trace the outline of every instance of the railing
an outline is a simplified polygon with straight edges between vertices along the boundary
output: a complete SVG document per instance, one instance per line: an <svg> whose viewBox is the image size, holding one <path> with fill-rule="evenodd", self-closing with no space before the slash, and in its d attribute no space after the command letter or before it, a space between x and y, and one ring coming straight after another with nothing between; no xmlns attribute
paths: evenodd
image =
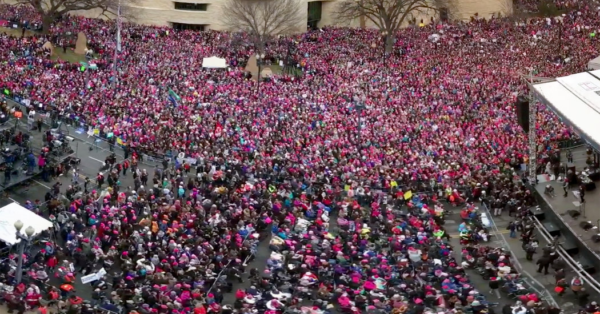
<svg viewBox="0 0 600 314"><path fill-rule="evenodd" d="M207 291L206 294L207 295L211 292L225 271L228 270L230 263L231 265L231 260L230 260L217 275L215 281ZM121 312L117 312L106 309L99 307L102 305L100 304L96 304L98 312L99 311L109 314L120 314L124 313L124 307ZM252 230L252 232L248 232L248 233L244 238L242 242L243 246L246 241L256 230ZM244 264L248 262L252 257L252 256L256 253L252 251L250 255L243 261ZM47 283L44 284L48 287L55 287Z"/></svg>
<svg viewBox="0 0 600 314"><path fill-rule="evenodd" d="M588 272L583 269L582 265L567 253L562 246L559 245L557 248L557 252L561 258L565 261L570 268L572 268L579 277L583 278L585 283L590 287L597 293L600 294L600 285ZM532 215L532 220L535 226L544 239L549 243L554 243L552 235L547 231L536 217Z"/></svg>
<svg viewBox="0 0 600 314"><path fill-rule="evenodd" d="M103 303L97 302L96 301L95 307L96 313L101 312L99 313L114 314L123 314L125 313L124 309L119 306L115 305L115 306L120 308L122 309L118 312L107 309L101 307ZM42 283L47 287L46 290L49 290L49 288L55 288L55 287L47 283ZM52 306L48 306L58 310L57 304L53 304ZM40 283L37 280L36 283ZM91 302L90 302L90 304L95 304ZM61 312L59 311L59 313L63 313ZM89 300L84 300L87 301Z"/></svg>
<svg viewBox="0 0 600 314"><path fill-rule="evenodd" d="M543 300L551 306L560 307L556 301L553 297L550 291L547 290L542 283L537 280L529 273L524 269L516 257L503 233L499 231L497 226L492 218L492 215L489 209L485 203L482 203L481 207L483 208L488 216L488 220L490 221L493 232L495 237L499 237L497 243L502 245L505 249L511 252L512 259L511 260L512 264L516 271L526 277L524 281L529 287L532 290Z"/></svg>
<svg viewBox="0 0 600 314"><path fill-rule="evenodd" d="M34 31L41 31L42 27L43 26L39 23L27 23L26 25L13 15L13 16L8 17L4 17L0 16L0 20L5 20L10 23L6 26L7 28L20 29L25 26L27 30ZM17 28L12 27L16 24Z"/></svg>
<svg viewBox="0 0 600 314"><path fill-rule="evenodd" d="M78 134L75 129L68 125L65 125L65 127L69 128L69 136L75 138L77 142L80 142L90 147L92 151L99 152L104 152L107 156L113 153L121 159L125 159L124 153L122 151L120 145L114 145L99 137L93 137L91 141L86 138L86 136ZM146 154L141 153L141 160L137 160L140 164L144 164L150 167L159 167L161 159L157 160L156 158Z"/></svg>
<svg viewBox="0 0 600 314"><path fill-rule="evenodd" d="M563 247L559 245L557 249L558 254L562 257L569 266L580 276L585 279L590 286L600 295L600 283L594 278L586 271L584 269L580 262L575 260L572 256L569 255ZM531 219L536 227L540 232L543 238L549 243L554 243L554 237L546 230L542 224L534 214ZM589 249L586 243L580 240L581 243Z"/></svg>
<svg viewBox="0 0 600 314"><path fill-rule="evenodd" d="M587 145L587 143L582 139L567 139L559 141L558 142L558 148L563 150L566 149L571 149L582 146Z"/></svg>
<svg viewBox="0 0 600 314"><path fill-rule="evenodd" d="M593 250L589 246L554 209L533 186L527 186L540 205L538 207L538 211L544 212L546 216L552 217L560 225L558 229L567 230L578 243L577 244L580 250L580 254L585 253L584 256L596 260L591 260L590 262L597 265L600 260L600 256ZM584 278L588 279L588 283L592 286L594 290L600 294L600 284L597 279L587 272L584 269L580 262L572 258L561 246L558 250L566 256L565 261L570 261L574 270ZM552 244L553 236L544 228L542 223L535 217L533 217L533 221L540 231L540 234ZM569 234L566 232L565 236Z"/></svg>
<svg viewBox="0 0 600 314"><path fill-rule="evenodd" d="M112 144L104 138L100 136L93 136L91 141L87 139L87 134L79 134L77 129L82 129L86 131L88 126L82 121L76 123L79 123L79 127L74 127L69 124L74 124L76 120L74 119L66 119L66 121L60 121L63 127L66 127L68 131L68 135L87 145L96 151L103 151L109 154L114 153L118 156L124 159L124 155L121 151L122 146L117 144ZM153 167L159 166L160 162L165 159L169 160L172 158L172 154L168 153L160 156L141 152L140 154L142 158L139 162L148 166ZM23 103L23 99L19 97L9 97L5 95L1 98L3 99L23 107L27 106ZM51 122L45 119L43 121L44 125L52 128ZM21 126L25 126L25 124L21 124Z"/></svg>
<svg viewBox="0 0 600 314"><path fill-rule="evenodd" d="M211 287L207 290L206 295L210 294L214 287L219 281L219 280L225 271L228 270L230 263L231 265L232 260L230 260L217 275L215 280ZM248 233L244 238L242 242L242 246L243 246L245 242L252 234L255 230L251 231L253 232L248 232ZM245 265L254 253L255 254L256 253L252 252L251 253L243 262Z"/></svg>

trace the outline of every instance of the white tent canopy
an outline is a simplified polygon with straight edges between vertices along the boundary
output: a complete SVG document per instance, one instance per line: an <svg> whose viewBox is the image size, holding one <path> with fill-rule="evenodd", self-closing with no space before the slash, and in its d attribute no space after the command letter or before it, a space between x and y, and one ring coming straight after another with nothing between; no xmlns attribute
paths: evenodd
<svg viewBox="0 0 600 314"><path fill-rule="evenodd" d="M600 70L600 56L599 56L589 61L588 66L590 69L595 70Z"/></svg>
<svg viewBox="0 0 600 314"><path fill-rule="evenodd" d="M558 78L554 81L535 84L533 87L536 97L548 106L566 123L572 126L582 138L596 149L600 149L600 127L598 127L598 121L600 121L600 70L580 73Z"/></svg>
<svg viewBox="0 0 600 314"><path fill-rule="evenodd" d="M25 230L30 226L34 229L34 236L54 226L51 222L16 203L12 203L8 205L0 208L0 240L10 245L13 245L21 241L16 237L16 230L14 226L15 222L20 220L23 224L21 231L24 235Z"/></svg>
<svg viewBox="0 0 600 314"><path fill-rule="evenodd" d="M214 56L213 57L203 58L202 67L207 68L227 68L226 60L223 58L221 58Z"/></svg>

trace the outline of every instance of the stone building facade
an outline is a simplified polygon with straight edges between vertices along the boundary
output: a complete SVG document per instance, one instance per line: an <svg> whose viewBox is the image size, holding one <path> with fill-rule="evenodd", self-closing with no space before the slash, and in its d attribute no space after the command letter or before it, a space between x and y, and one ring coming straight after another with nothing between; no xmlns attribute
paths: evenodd
<svg viewBox="0 0 600 314"><path fill-rule="evenodd" d="M122 11L131 17L132 22L143 24L166 26L177 28L190 28L202 30L221 30L226 29L226 25L222 25L220 16L228 12L222 12L220 4L223 0L135 0L135 5L128 6ZM300 13L305 24L297 26L300 31L310 24L319 27L334 25L357 27L374 27L373 23L365 19L359 19L341 22L335 18L335 12L340 0L327 0L323 1L307 0L297 0L306 3L306 10ZM476 14L480 17L486 18L499 13L505 16L512 13L512 0L446 0L449 4L447 10L449 18L466 20ZM422 18L426 24L432 17L439 18L439 12L429 12L416 17L419 22ZM89 17L99 17L99 12L94 10L80 11L74 13ZM10 3L12 0L4 0Z"/></svg>

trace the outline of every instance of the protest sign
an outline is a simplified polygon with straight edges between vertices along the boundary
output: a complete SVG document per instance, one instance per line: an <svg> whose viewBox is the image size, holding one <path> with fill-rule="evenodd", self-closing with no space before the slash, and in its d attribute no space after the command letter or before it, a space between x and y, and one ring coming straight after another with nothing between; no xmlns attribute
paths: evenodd
<svg viewBox="0 0 600 314"><path fill-rule="evenodd" d="M85 284L90 283L94 281L98 280L98 277L96 273L93 273L82 277L81 280L82 284Z"/></svg>

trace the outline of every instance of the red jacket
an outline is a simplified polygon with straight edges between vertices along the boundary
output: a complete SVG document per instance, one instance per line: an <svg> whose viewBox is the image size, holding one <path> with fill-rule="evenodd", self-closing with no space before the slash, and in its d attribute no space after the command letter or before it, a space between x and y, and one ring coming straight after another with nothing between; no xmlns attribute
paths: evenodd
<svg viewBox="0 0 600 314"><path fill-rule="evenodd" d="M47 262L47 266L51 268L53 268L57 266L58 262L57 258L54 256L53 256L49 258Z"/></svg>

